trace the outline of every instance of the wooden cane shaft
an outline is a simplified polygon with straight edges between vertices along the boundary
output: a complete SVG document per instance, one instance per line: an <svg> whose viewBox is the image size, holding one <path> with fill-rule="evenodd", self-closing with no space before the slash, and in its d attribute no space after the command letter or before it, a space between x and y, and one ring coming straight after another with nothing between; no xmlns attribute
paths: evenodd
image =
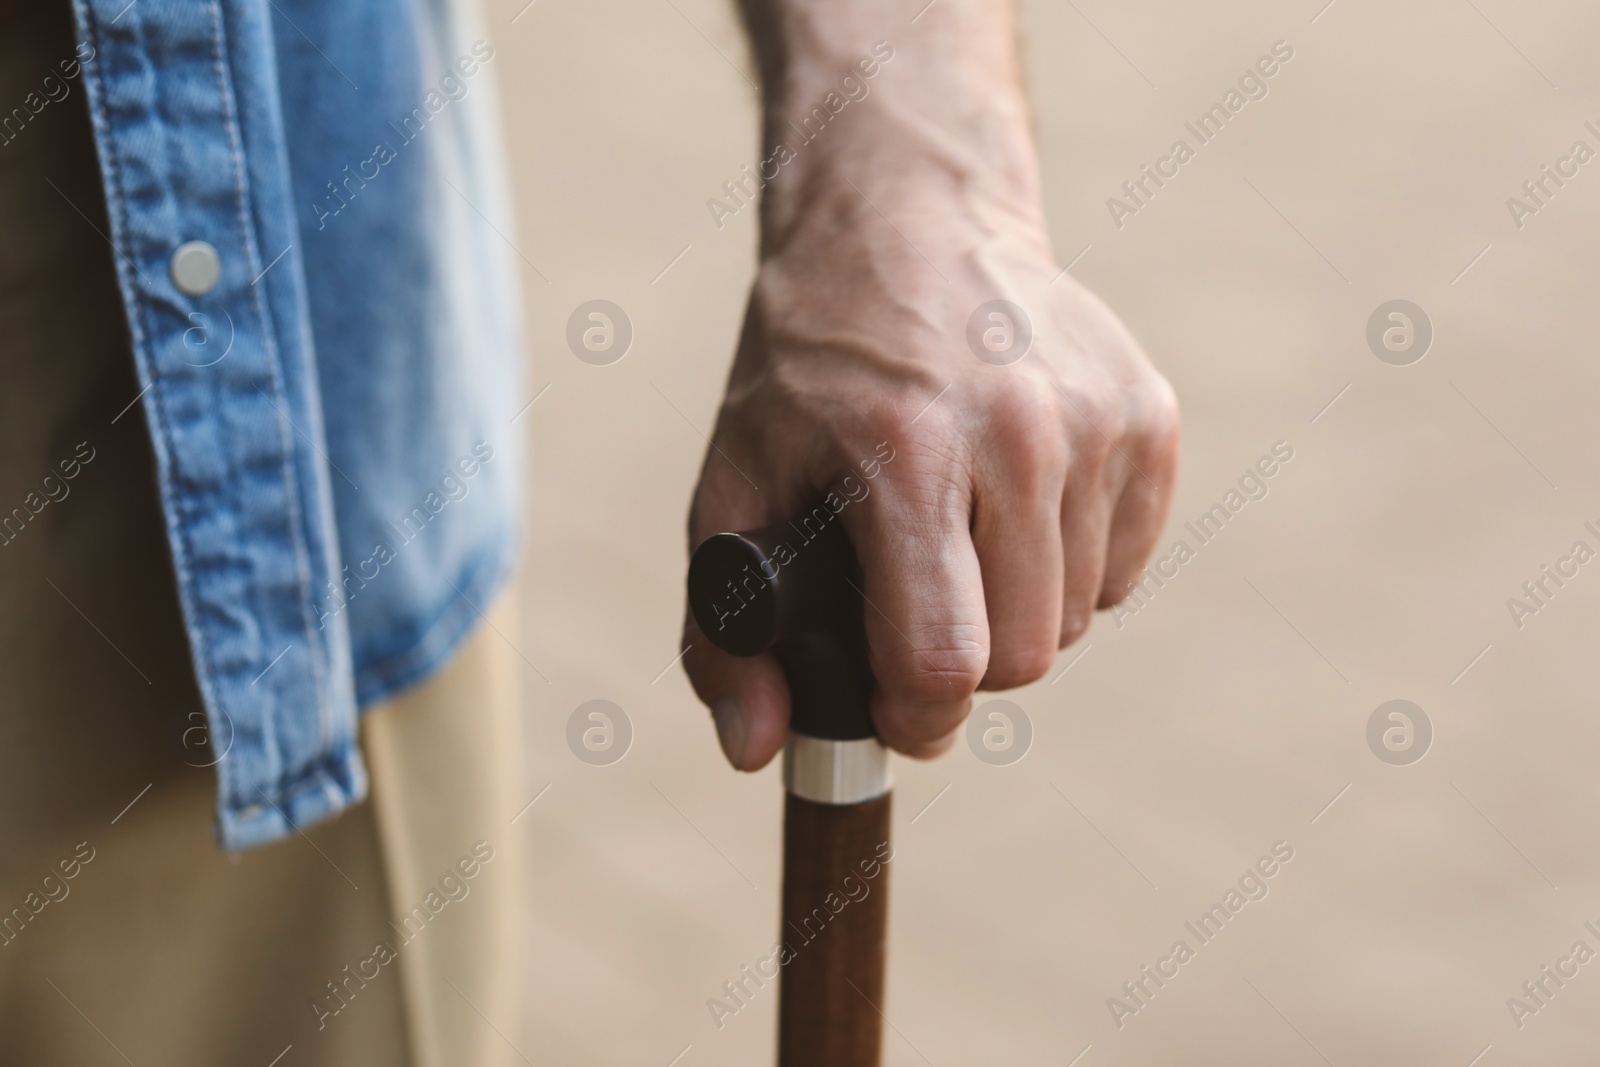
<svg viewBox="0 0 1600 1067"><path fill-rule="evenodd" d="M877 1067L880 1062L887 922L890 810L891 794L851 806L815 803L792 795L786 796L781 938L793 954L781 968L778 1067Z"/></svg>

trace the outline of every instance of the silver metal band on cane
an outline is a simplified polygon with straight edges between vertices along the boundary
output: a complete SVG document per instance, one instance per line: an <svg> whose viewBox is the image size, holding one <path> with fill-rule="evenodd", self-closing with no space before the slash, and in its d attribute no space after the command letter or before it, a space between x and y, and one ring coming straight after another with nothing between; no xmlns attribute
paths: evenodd
<svg viewBox="0 0 1600 1067"><path fill-rule="evenodd" d="M875 738L845 741L827 740L791 732L785 745L783 766L785 787L795 796L818 803L841 805L857 804L881 796L890 790L892 783L888 750Z"/></svg>

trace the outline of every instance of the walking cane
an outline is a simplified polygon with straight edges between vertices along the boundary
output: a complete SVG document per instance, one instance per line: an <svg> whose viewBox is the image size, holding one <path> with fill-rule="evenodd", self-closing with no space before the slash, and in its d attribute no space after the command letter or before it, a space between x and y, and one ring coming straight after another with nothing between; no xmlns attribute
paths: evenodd
<svg viewBox="0 0 1600 1067"><path fill-rule="evenodd" d="M722 533L705 540L692 555L688 579L690 604L701 630L716 646L741 657L773 651L788 681L793 711L784 756L785 807L781 937L783 945L779 1000L778 1067L877 1067L880 1061L887 908L887 867L891 794L888 753L875 736L868 711L874 682L867 654L859 565L836 514L821 506L800 520L743 533ZM870 888L857 899L851 886ZM846 901L835 913L827 902Z"/></svg>

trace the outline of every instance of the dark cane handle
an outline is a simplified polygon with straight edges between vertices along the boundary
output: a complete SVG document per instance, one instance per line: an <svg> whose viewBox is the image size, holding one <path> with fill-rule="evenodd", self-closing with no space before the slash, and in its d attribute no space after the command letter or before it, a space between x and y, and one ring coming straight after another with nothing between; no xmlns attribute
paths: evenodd
<svg viewBox="0 0 1600 1067"><path fill-rule="evenodd" d="M784 670L791 692L791 729L806 736L836 740L855 740L874 736L868 708L873 682L864 627L860 569L838 516L821 504L796 520L742 533L721 533L706 539L694 552L689 571L689 600L701 632L721 649L743 657L773 651Z"/></svg>
<svg viewBox="0 0 1600 1067"><path fill-rule="evenodd" d="M821 505L795 520L753 531L717 534L698 546L689 565L689 600L700 630L718 648L745 657L772 651L783 668L791 694L791 735L785 751L786 799L778 1067L876 1067L880 1062L887 912L890 804L887 754L876 740L869 713L873 681L864 626L862 580L856 557L836 513Z"/></svg>

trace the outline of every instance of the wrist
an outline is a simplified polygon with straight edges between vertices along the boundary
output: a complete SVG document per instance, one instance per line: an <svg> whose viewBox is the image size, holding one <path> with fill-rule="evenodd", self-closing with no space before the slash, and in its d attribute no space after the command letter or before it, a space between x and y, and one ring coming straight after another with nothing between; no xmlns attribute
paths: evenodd
<svg viewBox="0 0 1600 1067"><path fill-rule="evenodd" d="M992 223L1044 229L1030 113L1020 84L1008 10L985 0L943 0L910 27L902 16L886 27L848 11L862 5L845 5L832 12L823 0L784 12L786 47L782 62L767 67L763 154L749 177L762 189L762 255L772 255L786 245L798 225L869 202L870 208L897 219L916 216L922 208L943 214L954 204L971 204L978 215L993 215Z"/></svg>

